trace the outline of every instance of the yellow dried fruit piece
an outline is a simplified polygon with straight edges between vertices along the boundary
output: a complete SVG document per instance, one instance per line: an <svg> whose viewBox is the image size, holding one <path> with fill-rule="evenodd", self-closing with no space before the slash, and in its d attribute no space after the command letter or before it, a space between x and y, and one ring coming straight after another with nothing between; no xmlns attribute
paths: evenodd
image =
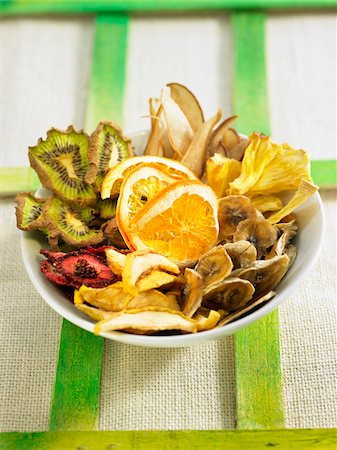
<svg viewBox="0 0 337 450"><path fill-rule="evenodd" d="M198 331L203 331L207 330L212 329L216 326L219 321L221 317L221 314L217 311L213 310L209 310L209 314L208 317L206 317L200 313L196 313L193 318L195 320L198 322Z"/></svg>
<svg viewBox="0 0 337 450"><path fill-rule="evenodd" d="M249 281L239 278L227 278L221 282L210 286L204 289L203 298L203 305L212 309L223 309L227 311L233 311L247 304L252 297L254 292L254 286Z"/></svg>
<svg viewBox="0 0 337 450"><path fill-rule="evenodd" d="M92 319L97 322L108 319L114 317L116 313L106 311L101 309L88 306L84 304L75 304L76 308L81 311L83 312Z"/></svg>
<svg viewBox="0 0 337 450"><path fill-rule="evenodd" d="M283 205L282 199L275 195L259 195L251 198L251 201L254 205L260 212L275 211L282 209Z"/></svg>
<svg viewBox="0 0 337 450"><path fill-rule="evenodd" d="M261 217L243 220L239 223L233 237L233 242L244 240L249 242L253 244L257 251L257 255L258 259L265 254L267 249L274 245L277 239L277 232L273 226L265 219Z"/></svg>
<svg viewBox="0 0 337 450"><path fill-rule="evenodd" d="M219 241L225 240L231 238L235 232L239 223L244 220L252 218L263 217L262 215L251 202L249 198L241 195L230 195L219 199L218 205L219 207L218 213L219 225Z"/></svg>
<svg viewBox="0 0 337 450"><path fill-rule="evenodd" d="M220 153L215 153L212 157L207 160L206 165L207 184L212 187L212 188L218 197L222 197L225 196L230 183L240 175L241 167L241 163L233 159L228 158L219 154Z"/></svg>
<svg viewBox="0 0 337 450"><path fill-rule="evenodd" d="M144 275L153 270L160 270L168 272L177 276L180 272L179 267L173 262L164 256L154 251L146 250L140 250L126 255L125 263L122 275L123 285L124 292L128 293L134 296L138 294L137 281Z"/></svg>
<svg viewBox="0 0 337 450"><path fill-rule="evenodd" d="M150 290L141 293L135 297L131 299L126 306L125 310L153 307L167 308L169 310L179 311L180 309L179 305L175 299L169 298L161 292L154 289Z"/></svg>
<svg viewBox="0 0 337 450"><path fill-rule="evenodd" d="M114 249L105 249L105 253L108 265L111 270L114 274L122 276L122 272L125 264L126 254L120 252Z"/></svg>
<svg viewBox="0 0 337 450"><path fill-rule="evenodd" d="M195 269L201 276L203 280L204 287L220 282L230 274L233 268L233 264L231 259L224 247L220 245L211 249L204 255L200 258L198 263Z"/></svg>
<svg viewBox="0 0 337 450"><path fill-rule="evenodd" d="M193 315L201 305L203 296L203 286L202 277L194 270L186 267L184 275L186 282L183 293L182 311L187 317L192 317Z"/></svg>
<svg viewBox="0 0 337 450"><path fill-rule="evenodd" d="M257 259L257 251L255 247L251 242L244 240L240 240L238 241L224 244L223 246L232 260L235 269L244 267L248 266Z"/></svg>
<svg viewBox="0 0 337 450"><path fill-rule="evenodd" d="M146 331L179 330L192 333L197 332L197 322L187 317L178 311L168 311L163 308L148 308L143 310L141 309L130 310L126 312L122 312L111 319L102 321L96 324L94 328L94 333L98 334L102 332L117 330L134 329Z"/></svg>
<svg viewBox="0 0 337 450"><path fill-rule="evenodd" d="M286 144L279 145L271 141L270 137L264 136L254 132L250 137L250 144L246 149L243 157L240 176L230 183L229 194L248 194L251 196L261 194L276 194L286 190L297 189L302 179L312 181L310 174L310 163L308 154L303 150L297 150Z"/></svg>
<svg viewBox="0 0 337 450"><path fill-rule="evenodd" d="M104 288L91 288L83 285L81 286L77 295L79 299L80 298L84 299L84 301L98 308L102 309L106 311L120 311L124 309L129 301L132 297L129 295L124 293L123 290L122 282L117 282ZM75 299L76 304L79 304L79 302Z"/></svg>
<svg viewBox="0 0 337 450"><path fill-rule="evenodd" d="M176 276L166 272L158 270L152 270L150 273L138 279L136 283L136 287L138 292L142 292L147 291L151 289L156 289L170 284L175 282L177 278Z"/></svg>
<svg viewBox="0 0 337 450"><path fill-rule="evenodd" d="M274 214L267 219L270 224L275 224L281 221L284 217L288 215L292 212L300 205L310 197L318 190L318 186L315 185L305 179L302 179L298 188L292 199L279 211Z"/></svg>

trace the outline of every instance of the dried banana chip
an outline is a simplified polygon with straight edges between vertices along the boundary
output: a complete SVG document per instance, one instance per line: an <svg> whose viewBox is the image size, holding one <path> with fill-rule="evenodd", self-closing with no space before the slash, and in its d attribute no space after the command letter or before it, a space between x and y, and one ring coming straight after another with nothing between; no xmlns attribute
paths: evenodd
<svg viewBox="0 0 337 450"><path fill-rule="evenodd" d="M224 244L224 247L231 259L235 269L249 266L253 262L257 259L257 251L255 247L251 242L244 240L240 240L238 241Z"/></svg>
<svg viewBox="0 0 337 450"><path fill-rule="evenodd" d="M212 157L207 160L206 165L207 184L212 187L212 188L218 197L222 197L225 196L230 183L240 175L241 167L241 163L233 159L227 158L223 156L216 152Z"/></svg>
<svg viewBox="0 0 337 450"><path fill-rule="evenodd" d="M229 194L248 194L251 196L261 194L277 194L285 190L297 189L302 179L312 181L310 174L310 163L308 154L303 150L295 150L287 144L279 145L271 141L269 137L257 133L253 133L250 137L250 144L246 149L242 162L241 175L230 184Z"/></svg>
<svg viewBox="0 0 337 450"><path fill-rule="evenodd" d="M202 305L208 307L211 309L223 309L227 311L233 311L247 304L254 294L254 286L249 281L239 278L227 278L221 282L210 286L204 289Z"/></svg>
<svg viewBox="0 0 337 450"><path fill-rule="evenodd" d="M251 198L251 201L258 210L263 213L263 212L272 211L278 211L283 208L283 204L282 199L275 195L259 195Z"/></svg>
<svg viewBox="0 0 337 450"><path fill-rule="evenodd" d="M233 266L232 260L227 252L223 246L219 245L219 246L213 248L200 258L198 263L195 269L201 276L203 280L204 288L211 284L215 284L221 281L225 278L231 273Z"/></svg>
<svg viewBox="0 0 337 450"><path fill-rule="evenodd" d="M198 322L198 331L203 331L207 330L212 329L216 326L219 321L221 317L221 314L217 311L211 309L209 312L208 317L206 317L202 314L197 312L192 318Z"/></svg>
<svg viewBox="0 0 337 450"><path fill-rule="evenodd" d="M262 217L258 217L244 220L239 223L233 236L233 242L244 240L251 242L255 247L257 251L257 257L259 258L266 253L267 249L274 245L277 239L277 232L273 226L269 224L267 220Z"/></svg>
<svg viewBox="0 0 337 450"><path fill-rule="evenodd" d="M192 317L193 315L201 305L203 296L203 284L201 275L192 269L186 268L184 274L186 282L183 293L182 311L187 317Z"/></svg>
<svg viewBox="0 0 337 450"><path fill-rule="evenodd" d="M137 309L121 312L113 318L97 323L94 328L94 333L98 334L102 332L117 330L134 329L145 331L178 330L193 333L197 331L197 322L187 317L179 311L168 311L163 308L148 308L144 310Z"/></svg>

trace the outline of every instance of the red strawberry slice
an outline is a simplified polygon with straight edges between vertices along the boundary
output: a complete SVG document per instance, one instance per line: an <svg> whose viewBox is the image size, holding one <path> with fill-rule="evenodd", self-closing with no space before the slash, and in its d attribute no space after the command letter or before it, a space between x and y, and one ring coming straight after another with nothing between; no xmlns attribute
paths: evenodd
<svg viewBox="0 0 337 450"><path fill-rule="evenodd" d="M50 260L44 260L40 262L40 269L43 274L51 281L56 284L66 286L73 286L71 280L67 277L60 273Z"/></svg>

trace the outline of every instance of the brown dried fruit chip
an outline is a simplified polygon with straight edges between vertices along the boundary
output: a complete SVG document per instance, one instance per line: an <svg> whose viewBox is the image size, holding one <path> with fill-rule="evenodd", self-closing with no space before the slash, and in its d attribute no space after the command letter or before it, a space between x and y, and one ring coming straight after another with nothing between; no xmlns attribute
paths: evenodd
<svg viewBox="0 0 337 450"><path fill-rule="evenodd" d="M239 223L233 236L233 242L244 240L251 242L255 247L257 251L257 257L259 258L267 252L267 249L274 245L277 239L277 233L274 227L268 223L268 221L262 217L257 217L244 220Z"/></svg>
<svg viewBox="0 0 337 450"><path fill-rule="evenodd" d="M257 259L257 252L255 246L250 242L245 240L242 240L231 243L226 243L223 245L233 262L234 269L240 268L248 266Z"/></svg>
<svg viewBox="0 0 337 450"><path fill-rule="evenodd" d="M203 284L201 275L194 270L186 267L184 274L185 280L186 282L183 293L182 308L181 308L184 314L189 317L192 317L193 315L201 305L202 301L203 291Z"/></svg>
<svg viewBox="0 0 337 450"><path fill-rule="evenodd" d="M233 311L247 304L252 297L254 292L254 287L249 281L238 278L228 278L217 284L210 286L204 290L202 305L208 307L211 309L223 309L227 311Z"/></svg>
<svg viewBox="0 0 337 450"><path fill-rule="evenodd" d="M201 276L203 280L203 284L205 288L211 284L215 284L221 281L228 276L232 270L233 266L232 260L226 250L223 246L219 245L219 246L213 248L200 258L198 263L195 268L195 269Z"/></svg>

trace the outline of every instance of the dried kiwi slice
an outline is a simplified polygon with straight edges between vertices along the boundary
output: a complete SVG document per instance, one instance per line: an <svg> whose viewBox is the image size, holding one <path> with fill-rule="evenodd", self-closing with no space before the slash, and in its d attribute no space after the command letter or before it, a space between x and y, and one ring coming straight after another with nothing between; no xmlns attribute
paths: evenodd
<svg viewBox="0 0 337 450"><path fill-rule="evenodd" d="M105 173L119 162L133 155L130 140L122 136L121 128L109 121L103 121L98 124L96 129L90 137L90 143L88 155L90 164L85 179L88 183L92 184L93 183L96 190L99 191L104 177Z"/></svg>
<svg viewBox="0 0 337 450"><path fill-rule="evenodd" d="M47 133L47 139L44 141L40 138L36 147L29 147L29 159L31 165L37 173L43 186L49 189L65 200L76 203L81 205L85 205L95 201L95 196L93 188L85 180L85 175L87 172L89 164L88 155L89 137L83 130L75 131L72 125L65 131L61 131L54 128L50 129Z"/></svg>
<svg viewBox="0 0 337 450"><path fill-rule="evenodd" d="M99 198L98 197L97 203L99 210L99 212L100 218L105 219L111 219L115 217L116 213L117 202L117 198L113 199L107 199L103 200Z"/></svg>
<svg viewBox="0 0 337 450"><path fill-rule="evenodd" d="M88 224L92 219L92 215L93 209L89 207L85 207L79 208L65 202L56 197L48 199L46 206L46 214L49 220L48 228L52 230L57 230L59 239L60 237L65 243L70 244L76 247L82 247L97 244L103 241L104 238L101 230L91 229L89 228Z"/></svg>
<svg viewBox="0 0 337 450"><path fill-rule="evenodd" d="M16 209L17 227L20 229L25 231L30 230L37 229L43 226L45 222L44 212L46 199L38 198L30 193L21 193L16 196Z"/></svg>

